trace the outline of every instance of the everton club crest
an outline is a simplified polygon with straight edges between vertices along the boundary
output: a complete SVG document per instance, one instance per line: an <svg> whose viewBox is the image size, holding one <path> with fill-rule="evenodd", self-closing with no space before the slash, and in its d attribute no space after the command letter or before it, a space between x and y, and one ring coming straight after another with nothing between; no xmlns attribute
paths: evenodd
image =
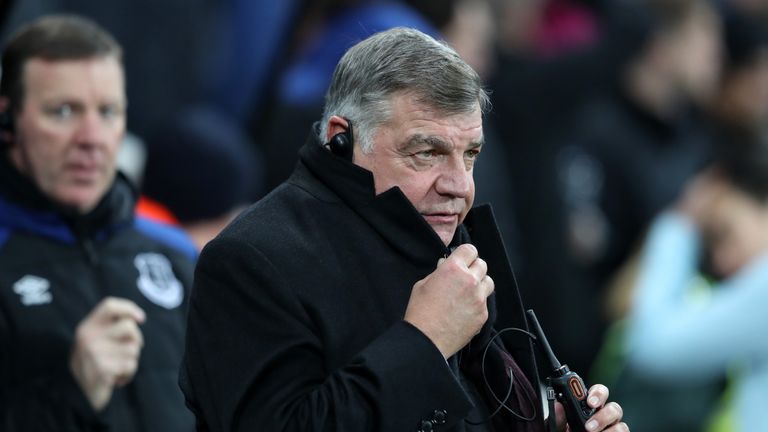
<svg viewBox="0 0 768 432"><path fill-rule="evenodd" d="M158 253L140 253L134 258L134 263L139 273L137 281L137 286L144 296L154 303L165 308L170 309L177 307L182 303L184 294L183 286L173 273L171 264L167 257Z"/></svg>

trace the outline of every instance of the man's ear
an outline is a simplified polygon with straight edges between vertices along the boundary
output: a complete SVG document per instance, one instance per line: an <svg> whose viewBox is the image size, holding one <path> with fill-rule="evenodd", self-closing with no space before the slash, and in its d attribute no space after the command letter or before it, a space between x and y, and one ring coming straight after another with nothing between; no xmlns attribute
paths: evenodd
<svg viewBox="0 0 768 432"><path fill-rule="evenodd" d="M349 122L342 117L334 115L335 116L331 116L328 122L327 133L326 137L325 142L330 142L331 138L340 133L346 132L349 128Z"/></svg>

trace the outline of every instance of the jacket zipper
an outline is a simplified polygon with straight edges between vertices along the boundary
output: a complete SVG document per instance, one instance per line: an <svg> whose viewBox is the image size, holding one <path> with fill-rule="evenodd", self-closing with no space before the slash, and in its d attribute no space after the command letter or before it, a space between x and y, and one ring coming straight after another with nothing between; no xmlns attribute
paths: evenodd
<svg viewBox="0 0 768 432"><path fill-rule="evenodd" d="M84 236L79 238L79 242L88 263L93 268L97 267L98 263L98 258L93 241L89 238Z"/></svg>

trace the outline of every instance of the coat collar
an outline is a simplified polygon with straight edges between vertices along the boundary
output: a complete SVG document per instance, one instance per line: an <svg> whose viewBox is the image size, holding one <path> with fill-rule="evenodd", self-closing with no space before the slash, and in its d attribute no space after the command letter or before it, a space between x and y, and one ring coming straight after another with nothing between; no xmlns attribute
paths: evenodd
<svg viewBox="0 0 768 432"><path fill-rule="evenodd" d="M99 237L115 229L133 222L133 211L138 193L125 176L118 172L112 185L96 207L88 214L81 214L74 209L54 202L41 192L34 182L19 172L8 159L7 154L0 153L0 224L10 228L39 233L69 243L74 242L77 237Z"/></svg>
<svg viewBox="0 0 768 432"><path fill-rule="evenodd" d="M300 162L292 180L305 184L320 182L325 188L313 190L322 199L343 202L364 219L401 254L420 264L434 268L436 260L449 254L452 248L461 244L471 242L478 247L481 257L487 261L494 280L498 279L512 289L513 303L521 304L514 275L490 205L480 205L470 210L464 222L460 225L449 247L445 246L437 234L397 186L376 196L373 176L371 172L331 153L318 142L313 132L300 150Z"/></svg>
<svg viewBox="0 0 768 432"><path fill-rule="evenodd" d="M394 187L376 196L373 176L371 172L331 153L320 144L312 133L299 153L301 164L318 180L329 189L357 214L366 221L398 252L418 264L434 267L438 259L449 254L450 250L398 187ZM468 241L465 230L460 226L451 245L464 243Z"/></svg>

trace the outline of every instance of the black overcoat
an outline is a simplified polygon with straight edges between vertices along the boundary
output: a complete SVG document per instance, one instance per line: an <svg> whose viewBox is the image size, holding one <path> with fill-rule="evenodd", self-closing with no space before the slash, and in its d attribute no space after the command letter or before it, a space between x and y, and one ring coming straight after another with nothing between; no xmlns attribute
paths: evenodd
<svg viewBox="0 0 768 432"><path fill-rule="evenodd" d="M463 431L472 402L440 352L424 334L403 320L413 284L435 270L438 259L451 252L397 187L375 196L372 173L328 152L313 141L301 149L299 165L290 179L250 208L204 248L199 258L191 300L186 351L180 383L203 431L416 431L425 427L435 430ZM504 323L526 329L522 307L504 250L488 207L471 211L456 240L472 238L496 283L498 293L491 297L491 317L481 333L460 353L461 370L486 394L479 371L482 353L491 339L496 300L503 305ZM518 373L510 402L518 402L523 415L538 414L534 423L516 422L503 413L492 420L510 431L540 430L539 399L528 382L537 383L528 339L524 339L509 350L518 362L510 367L495 340L485 363L489 380L497 384L500 399L506 394L511 369ZM491 402L487 409L492 412L498 404Z"/></svg>

